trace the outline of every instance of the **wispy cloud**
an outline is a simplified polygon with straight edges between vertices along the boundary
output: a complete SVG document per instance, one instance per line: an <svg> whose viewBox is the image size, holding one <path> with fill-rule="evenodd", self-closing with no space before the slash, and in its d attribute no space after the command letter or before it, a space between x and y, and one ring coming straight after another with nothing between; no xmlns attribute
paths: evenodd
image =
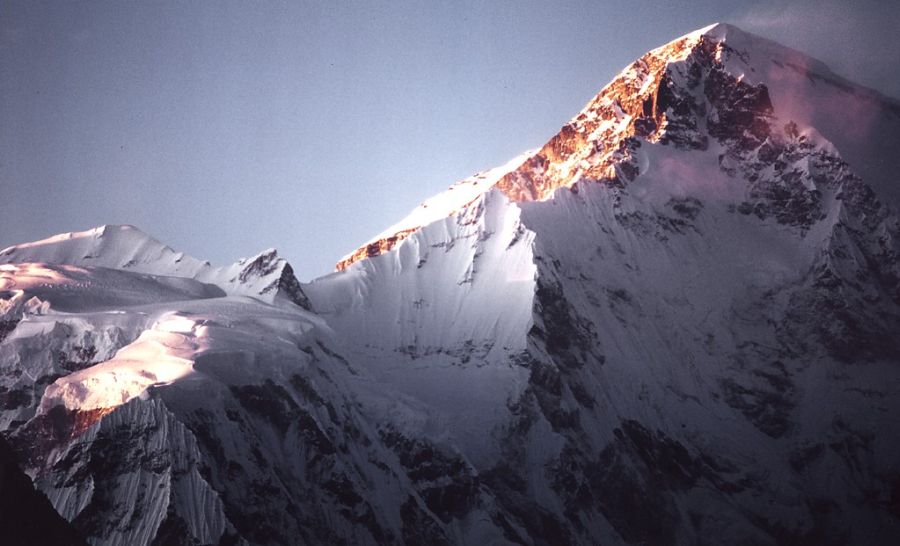
<svg viewBox="0 0 900 546"><path fill-rule="evenodd" d="M839 74L893 96L900 97L900 27L900 3L894 1L872 0L797 0L792 2L767 1L745 9L734 22L739 26L751 32L766 36L819 58Z"/></svg>

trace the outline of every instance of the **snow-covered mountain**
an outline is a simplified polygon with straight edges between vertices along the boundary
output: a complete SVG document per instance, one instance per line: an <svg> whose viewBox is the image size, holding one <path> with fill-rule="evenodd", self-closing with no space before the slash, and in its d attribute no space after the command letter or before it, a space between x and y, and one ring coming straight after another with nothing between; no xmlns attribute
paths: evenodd
<svg viewBox="0 0 900 546"><path fill-rule="evenodd" d="M273 250L223 269L177 253L132 227L110 226L12 247L0 253L0 429L53 507L94 544L895 544L900 529L900 224L894 211L900 204L900 103L842 79L810 57L724 24L699 30L650 52L625 69L543 147L454 185L341 260L337 272L301 286Z"/></svg>
<svg viewBox="0 0 900 546"><path fill-rule="evenodd" d="M12 246L0 251L0 263L19 263L36 262L48 264L60 264L107 268L152 275L194 279L201 282L218 286L229 294L253 296L270 302L277 298L286 299L306 309L309 304L291 267L273 248L226 267L212 267L209 262L201 261L170 248L132 226L124 225L107 225L86 231L61 234L44 240Z"/></svg>

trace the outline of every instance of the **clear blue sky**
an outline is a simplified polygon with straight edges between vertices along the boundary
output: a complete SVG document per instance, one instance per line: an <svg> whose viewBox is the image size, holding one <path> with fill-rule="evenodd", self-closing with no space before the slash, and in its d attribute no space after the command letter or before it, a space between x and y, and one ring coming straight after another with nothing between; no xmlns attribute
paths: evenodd
<svg viewBox="0 0 900 546"><path fill-rule="evenodd" d="M453 182L545 142L624 66L651 48L714 21L726 21L806 51L828 62L838 73L900 97L900 2L805 1L789 3L724 0L689 2L598 1L564 2L204 2L45 2L0 0L0 247L106 223L133 223L171 246L221 265L274 246L293 263L303 281L329 272L337 259L406 214L415 205Z"/></svg>

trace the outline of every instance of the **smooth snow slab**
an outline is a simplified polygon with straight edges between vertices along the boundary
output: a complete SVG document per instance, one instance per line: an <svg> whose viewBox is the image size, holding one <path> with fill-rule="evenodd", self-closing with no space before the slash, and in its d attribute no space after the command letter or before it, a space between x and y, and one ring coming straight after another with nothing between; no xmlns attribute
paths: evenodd
<svg viewBox="0 0 900 546"><path fill-rule="evenodd" d="M225 296L225 292L215 285L202 283L192 279L125 272L103 267L83 267L61 264L31 263L0 264L0 293L22 292L50 303L54 309L83 312L88 310L193 299L202 299Z"/></svg>

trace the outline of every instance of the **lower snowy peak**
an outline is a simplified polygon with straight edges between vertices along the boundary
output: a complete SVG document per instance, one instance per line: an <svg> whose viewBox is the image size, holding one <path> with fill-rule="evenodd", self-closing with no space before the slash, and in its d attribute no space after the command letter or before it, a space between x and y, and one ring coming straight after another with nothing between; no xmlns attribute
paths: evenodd
<svg viewBox="0 0 900 546"><path fill-rule="evenodd" d="M218 267L176 251L136 228L128 225L108 225L85 231L62 234L39 241L12 246L0 251L0 264L36 263L105 268L150 275L186 278L217 286L229 294L256 297L268 302L287 301L309 310L309 303L289 263L278 255L274 249L267 250L254 257L242 260L230 266Z"/></svg>
<svg viewBox="0 0 900 546"><path fill-rule="evenodd" d="M106 225L85 231L60 234L39 241L12 246L0 251L0 263L22 263L26 262L93 266L132 271L142 273L193 278L210 267L209 263L201 261L174 250L131 225Z"/></svg>
<svg viewBox="0 0 900 546"><path fill-rule="evenodd" d="M291 265L277 254L276 249L269 249L253 257L240 260L231 267L218 269L209 279L215 279L225 286L231 293L257 296L271 302L283 299L293 303L305 309L310 311L310 303L294 273Z"/></svg>

